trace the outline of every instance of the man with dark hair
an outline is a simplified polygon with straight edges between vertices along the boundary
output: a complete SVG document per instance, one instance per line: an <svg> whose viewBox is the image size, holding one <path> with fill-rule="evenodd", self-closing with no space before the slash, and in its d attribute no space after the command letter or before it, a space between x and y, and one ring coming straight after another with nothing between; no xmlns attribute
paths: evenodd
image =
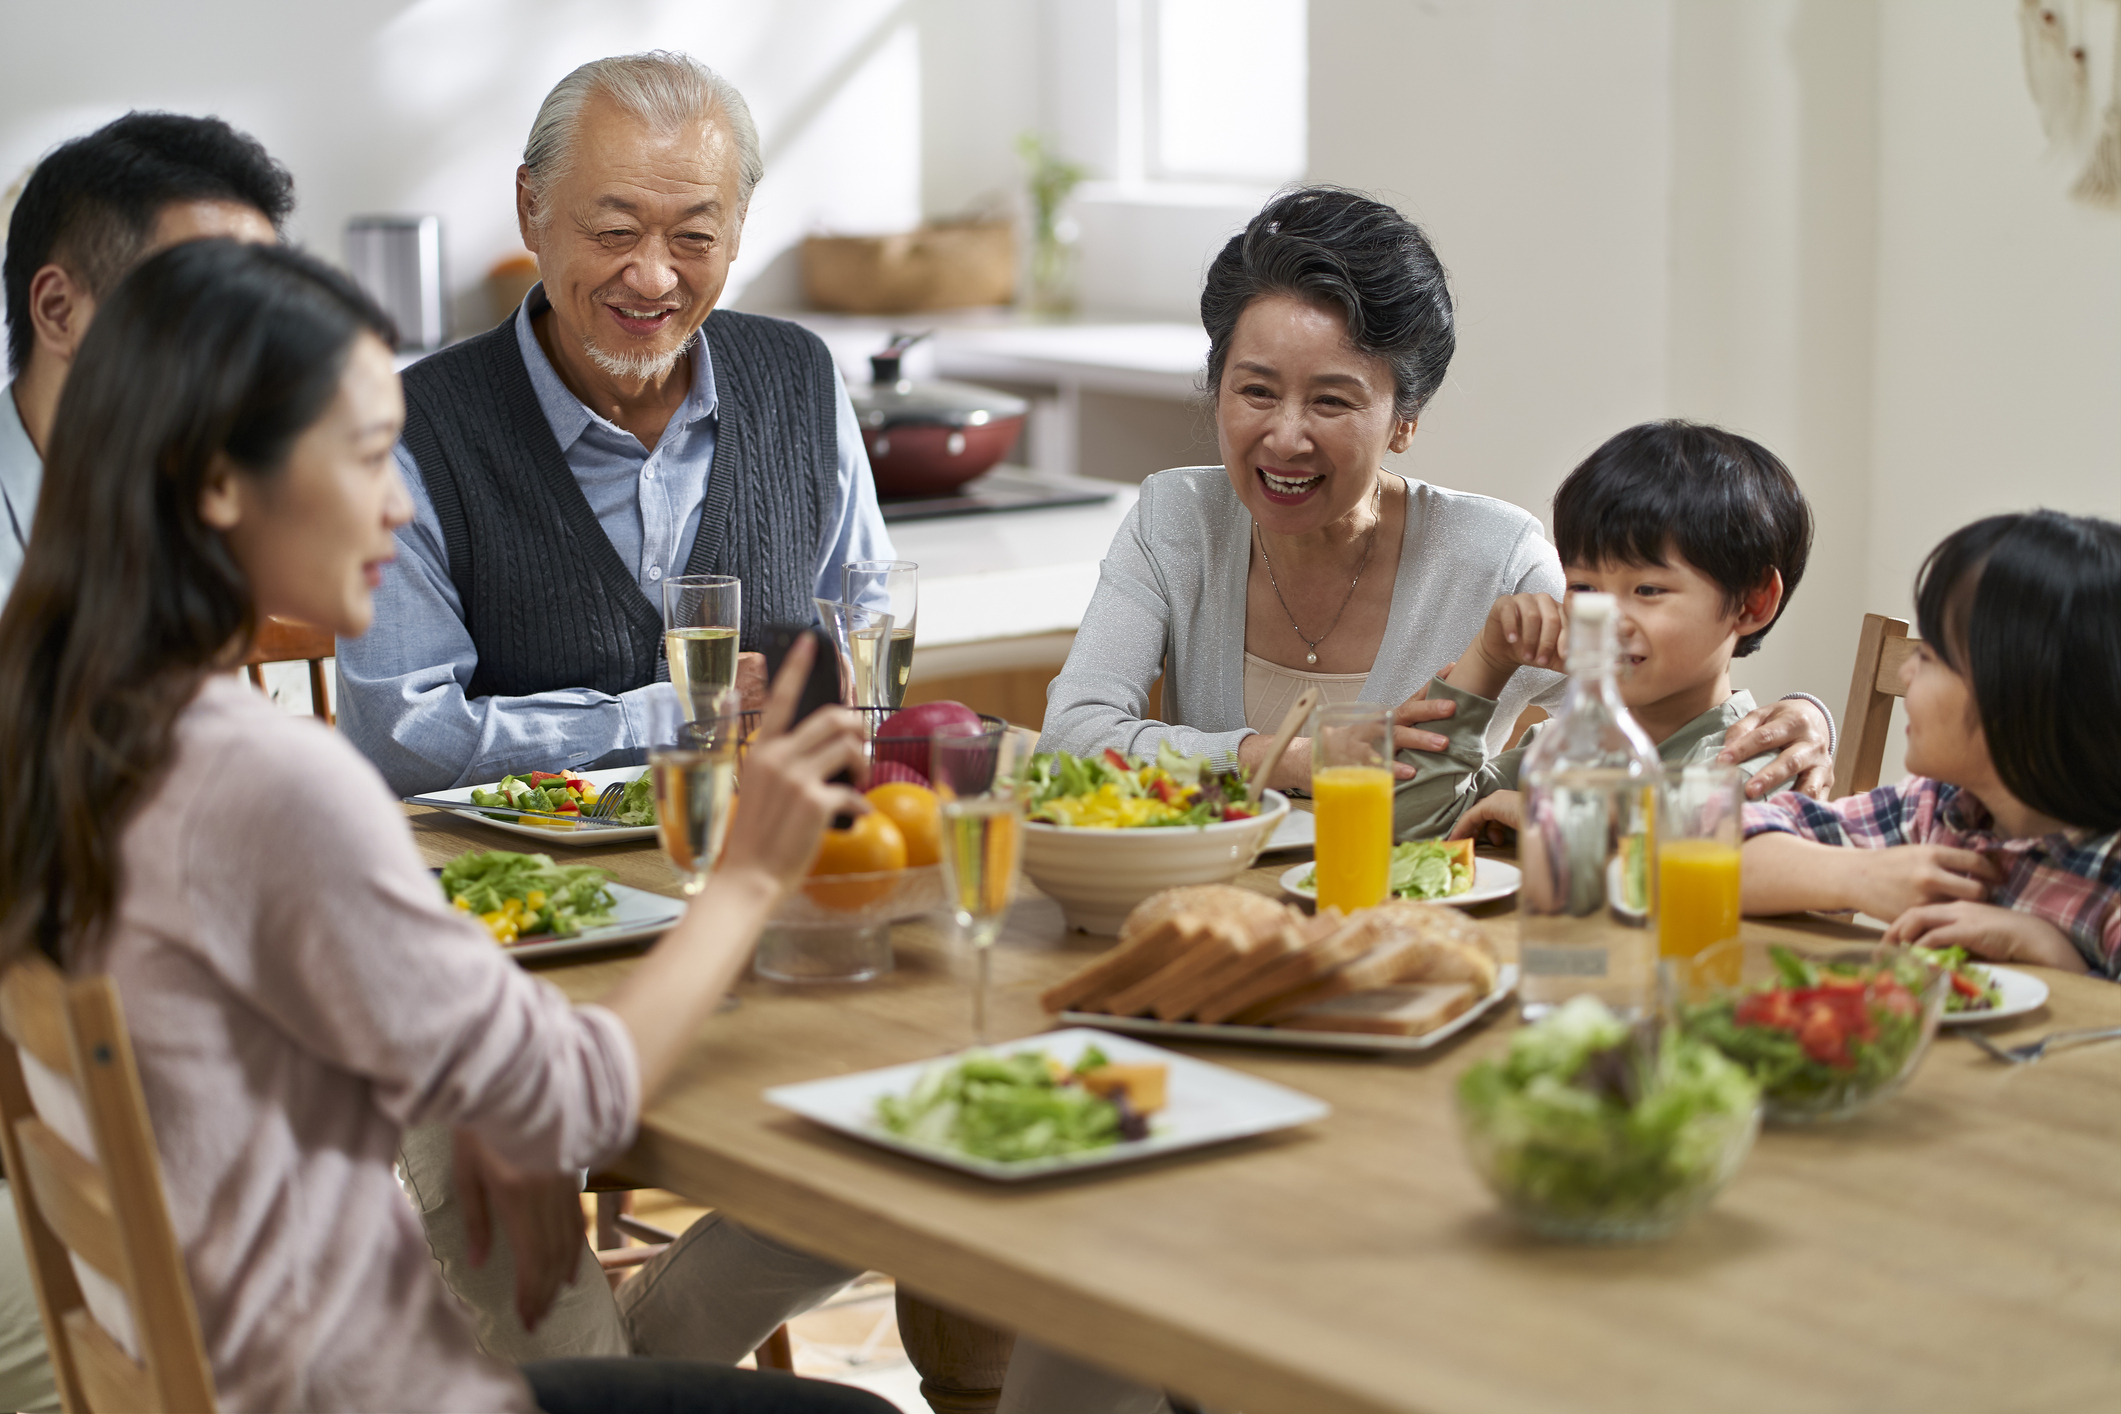
<svg viewBox="0 0 2121 1414"><path fill-rule="evenodd" d="M69 367L101 300L131 269L159 250L188 240L217 237L274 243L293 204L293 179L257 142L219 119L135 111L55 149L37 165L12 213L0 275L4 277L10 385L0 404L0 601L12 586L30 533L52 422Z"/></svg>

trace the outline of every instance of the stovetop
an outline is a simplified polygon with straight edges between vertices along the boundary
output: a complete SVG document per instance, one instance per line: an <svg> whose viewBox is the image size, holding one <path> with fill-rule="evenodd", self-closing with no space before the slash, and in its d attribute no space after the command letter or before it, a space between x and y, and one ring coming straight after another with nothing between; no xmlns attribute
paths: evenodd
<svg viewBox="0 0 2121 1414"><path fill-rule="evenodd" d="M883 521L890 523L1096 504L1111 500L1117 493L1114 487L1079 478L1042 477L1019 468L999 468L965 484L955 492L942 495L907 497L879 497Z"/></svg>

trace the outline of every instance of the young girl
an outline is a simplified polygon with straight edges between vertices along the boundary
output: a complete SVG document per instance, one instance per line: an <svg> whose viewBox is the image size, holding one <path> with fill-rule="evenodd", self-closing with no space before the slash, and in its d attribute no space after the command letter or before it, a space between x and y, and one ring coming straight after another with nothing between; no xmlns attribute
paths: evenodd
<svg viewBox="0 0 2121 1414"><path fill-rule="evenodd" d="M1952 534L1931 553L1917 581L1920 647L1905 669L1908 780L1828 804L1793 794L1747 808L1742 893L1746 913L1853 909L1889 921L1888 940L1961 947L1987 958L2121 977L2121 649L2121 524L2044 511L1983 519Z"/></svg>
<svg viewBox="0 0 2121 1414"><path fill-rule="evenodd" d="M445 905L384 782L340 736L282 712L232 674L263 615L291 617L345 637L361 634L409 504L391 458L404 410L382 317L346 278L295 252L208 240L163 251L126 278L97 317L64 387L29 553L0 625L0 967L35 948L72 972L105 971L120 990L219 1402L227 1410L342 1409L781 1411L887 1411L862 1391L675 1360L561 1360L513 1368L484 1356L440 1280L391 1166L405 1125L453 1125L523 1172L552 1174L589 1165L629 1144L640 1112L738 974L782 889L806 869L827 819L854 798L825 780L860 754L847 714L823 711L784 735L808 654L794 654L743 772L747 823L694 908L600 1005L577 1007L499 954L479 924ZM85 1144L79 1113L32 1080L46 1119ZM91 1283L89 1301L107 1327L124 1319Z"/></svg>

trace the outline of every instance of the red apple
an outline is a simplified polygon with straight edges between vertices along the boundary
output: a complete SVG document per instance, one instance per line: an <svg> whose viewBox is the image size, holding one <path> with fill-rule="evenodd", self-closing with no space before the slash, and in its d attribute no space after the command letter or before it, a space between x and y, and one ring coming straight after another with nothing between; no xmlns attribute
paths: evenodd
<svg viewBox="0 0 2121 1414"><path fill-rule="evenodd" d="M908 782L925 787L930 785L929 776L900 760L880 757L873 762L870 774L870 787L896 782Z"/></svg>
<svg viewBox="0 0 2121 1414"><path fill-rule="evenodd" d="M901 710L887 719L879 729L875 747L876 764L880 767L886 762L897 763L920 773L923 784L930 766L930 740L936 732L949 728L978 728L982 721L980 714L960 703L943 701L922 704Z"/></svg>

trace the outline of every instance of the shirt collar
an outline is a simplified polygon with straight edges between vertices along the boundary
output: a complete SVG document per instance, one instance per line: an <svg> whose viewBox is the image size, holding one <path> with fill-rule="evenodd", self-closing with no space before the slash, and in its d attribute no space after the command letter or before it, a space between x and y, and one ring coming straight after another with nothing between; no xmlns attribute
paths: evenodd
<svg viewBox="0 0 2121 1414"><path fill-rule="evenodd" d="M34 518L42 472L42 462L20 416L12 394L12 384L0 385L0 496L4 496L5 506L0 509L0 534L13 538L17 525L26 541Z"/></svg>
<svg viewBox="0 0 2121 1414"><path fill-rule="evenodd" d="M531 320L551 306L541 283L535 285L518 307L514 321L519 350L540 405L564 455L593 424L619 437L631 436L581 402L564 384L538 340ZM691 342L692 382L686 398L672 418L672 425L689 426L717 415L718 397L710 355L703 331L695 333Z"/></svg>
<svg viewBox="0 0 2121 1414"><path fill-rule="evenodd" d="M2115 832L2101 832L2090 828L2069 826L2043 837L2003 838L1996 836L1994 817L1985 805L1972 793L1954 784L1937 782L1938 815L1949 827L1962 833L1984 836L2003 852L2019 852L2044 844L2052 853L2054 846L2049 842L2060 841L2064 850L2080 850Z"/></svg>

